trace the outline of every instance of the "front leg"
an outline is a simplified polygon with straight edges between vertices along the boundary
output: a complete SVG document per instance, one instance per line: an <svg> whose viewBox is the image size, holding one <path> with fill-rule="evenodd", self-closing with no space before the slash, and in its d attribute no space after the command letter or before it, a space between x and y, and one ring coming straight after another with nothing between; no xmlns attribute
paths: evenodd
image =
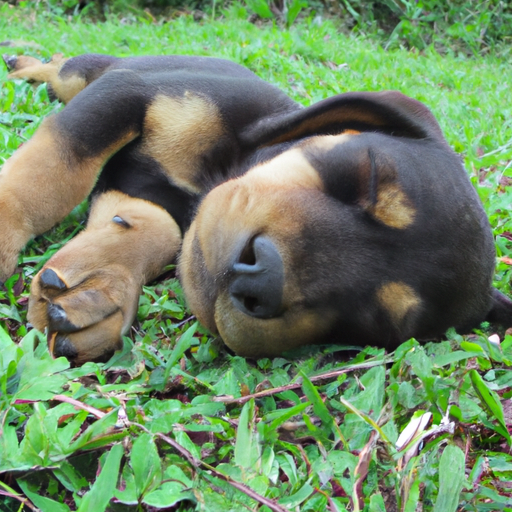
<svg viewBox="0 0 512 512"><path fill-rule="evenodd" d="M118 191L111 191L101 195L94 203L86 229L50 259L33 280L29 305L28 319L39 330L48 329L48 341L51 352L56 356L66 356L78 364L91 360L103 359L120 347L121 337L129 328L136 314L139 294L143 285L158 276L166 265L173 260L181 244L181 232L173 218L163 209L148 201L130 197Z"/></svg>

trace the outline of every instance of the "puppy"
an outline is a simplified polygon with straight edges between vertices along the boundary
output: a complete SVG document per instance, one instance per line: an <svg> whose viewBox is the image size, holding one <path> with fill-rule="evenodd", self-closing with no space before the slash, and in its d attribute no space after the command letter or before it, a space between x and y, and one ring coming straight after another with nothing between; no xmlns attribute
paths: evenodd
<svg viewBox="0 0 512 512"><path fill-rule="evenodd" d="M141 285L153 279L180 253L178 269L189 306L198 319L238 354L249 357L274 356L303 345L321 342L377 345L392 349L412 336L424 341L440 336L451 326L465 332L485 320L511 325L512 302L493 288L494 240L484 211L459 159L448 146L434 117L424 105L395 91L345 93L304 108L248 70L226 60L182 56L119 58L101 55L86 55L68 59L58 56L46 65L34 59L8 58L12 78L48 83L49 92L67 104L63 111L45 120L32 139L7 161L0 174L0 279L5 279L15 268L19 252L30 238L51 228L92 192L93 202L87 228L46 263L33 281L28 318L37 329L48 329L50 349L55 356L64 355L76 363L107 358L120 344L135 315Z"/></svg>

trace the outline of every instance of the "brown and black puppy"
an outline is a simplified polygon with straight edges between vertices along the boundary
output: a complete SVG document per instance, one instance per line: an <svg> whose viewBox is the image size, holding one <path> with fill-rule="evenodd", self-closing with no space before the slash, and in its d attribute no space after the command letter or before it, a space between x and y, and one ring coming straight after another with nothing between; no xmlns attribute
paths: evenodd
<svg viewBox="0 0 512 512"><path fill-rule="evenodd" d="M512 303L492 288L494 250L491 232L483 209L457 157L448 146L435 119L423 104L395 92L342 94L304 109L244 68L223 60L180 56L121 59L106 56L88 55L69 59L57 58L47 64L12 59L13 75L37 82L47 81L54 94L68 104L62 112L46 120L32 139L7 161L0 175L0 239L7 241L0 249L0 280L13 271L19 251L30 237L49 229L95 188L95 199L87 229L50 260L34 280L28 318L39 329L48 328L50 349L79 363L106 356L119 346L120 337L132 322L141 285L151 279L174 258L185 235L178 269L189 305L200 321L242 356L276 355L298 346L319 342L369 343L392 348L410 337L426 339L441 335L450 326L466 331L486 319L512 324Z"/></svg>

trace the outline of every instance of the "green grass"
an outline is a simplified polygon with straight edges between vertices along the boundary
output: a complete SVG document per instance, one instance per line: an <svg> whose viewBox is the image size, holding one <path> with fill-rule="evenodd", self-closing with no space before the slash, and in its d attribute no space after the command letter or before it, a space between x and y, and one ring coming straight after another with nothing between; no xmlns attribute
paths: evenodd
<svg viewBox="0 0 512 512"><path fill-rule="evenodd" d="M421 346L412 339L391 355L371 347L356 353L341 347L325 347L283 358L248 361L228 354L220 341L209 337L187 312L179 283L172 277L143 290L137 323L125 341L125 349L106 364L90 363L72 370L65 359L51 360L43 336L27 327L24 320L30 277L85 220L84 204L61 225L28 245L23 256L23 269L0 295L0 510L57 512L70 510L91 511L195 510L216 511L276 510L327 511L512 511L510 438L512 382L512 337L506 336L499 347L489 343L485 332L463 337L451 332L446 341ZM484 57L440 56L434 51L383 50L375 41L341 35L333 21L304 20L285 30L272 24L257 26L247 22L247 10L235 4L219 19L205 18L199 24L186 15L165 23L153 22L150 16L131 14L123 20L92 24L85 19L60 17L0 6L0 40L24 41L19 50L46 57L58 51L69 56L93 51L121 56L172 53L222 56L244 64L306 105L342 91L397 89L426 103L438 118L450 144L461 154L495 230L498 255L497 286L508 292L511 220L512 134L508 62L492 55ZM0 69L0 161L7 159L34 131L42 118L62 107L48 101L45 89L6 81L6 69ZM395 443L407 424L427 411L433 415L417 450L405 455L415 440L398 451Z"/></svg>

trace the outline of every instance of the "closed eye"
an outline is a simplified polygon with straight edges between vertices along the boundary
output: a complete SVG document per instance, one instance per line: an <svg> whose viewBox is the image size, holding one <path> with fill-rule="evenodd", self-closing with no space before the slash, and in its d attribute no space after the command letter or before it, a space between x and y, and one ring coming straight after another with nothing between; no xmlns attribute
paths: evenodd
<svg viewBox="0 0 512 512"><path fill-rule="evenodd" d="M112 218L112 220L113 222L127 229L132 227L129 223L119 216L117 215Z"/></svg>

